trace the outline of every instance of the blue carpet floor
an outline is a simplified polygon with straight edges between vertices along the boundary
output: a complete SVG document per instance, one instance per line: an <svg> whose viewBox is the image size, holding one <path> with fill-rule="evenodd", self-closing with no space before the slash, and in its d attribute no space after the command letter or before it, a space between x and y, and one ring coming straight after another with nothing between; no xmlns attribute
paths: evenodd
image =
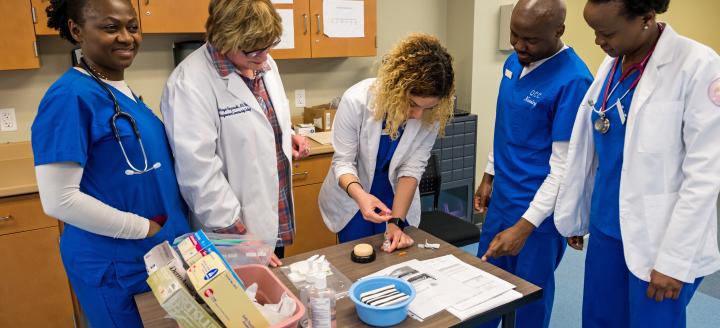
<svg viewBox="0 0 720 328"><path fill-rule="evenodd" d="M556 291L554 308L551 319L550 328L576 328L581 327L581 316L585 252L579 252L568 248L560 265L556 272ZM695 294L687 309L687 328L717 328L720 321L720 272L705 278L699 289ZM475 255L477 251L477 243L463 247L466 252Z"/></svg>

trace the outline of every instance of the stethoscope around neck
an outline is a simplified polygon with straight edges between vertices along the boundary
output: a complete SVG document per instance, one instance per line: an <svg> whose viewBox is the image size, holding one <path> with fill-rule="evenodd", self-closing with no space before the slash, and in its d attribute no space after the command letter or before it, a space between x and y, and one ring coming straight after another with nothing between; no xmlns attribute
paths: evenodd
<svg viewBox="0 0 720 328"><path fill-rule="evenodd" d="M137 124L134 119L129 113L122 111L114 94L100 78L95 73L91 67L86 62L82 57L80 63L82 67L109 95L113 102L114 109L114 113L111 118L110 125L115 139L119 145L124 158L127 164L131 168L125 170L124 173L129 176L143 174L161 167L161 162L155 162L152 166L148 167L148 160ZM144 167L142 170L134 166L128 157L120 136L116 123L118 119L125 119L130 125L134 134L138 140L143 157Z"/></svg>

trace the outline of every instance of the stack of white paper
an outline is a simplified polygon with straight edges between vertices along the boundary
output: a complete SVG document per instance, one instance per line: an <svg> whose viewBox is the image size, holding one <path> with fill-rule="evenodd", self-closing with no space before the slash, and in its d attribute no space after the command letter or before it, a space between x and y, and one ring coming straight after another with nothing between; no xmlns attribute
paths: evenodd
<svg viewBox="0 0 720 328"><path fill-rule="evenodd" d="M521 294L513 290L515 286L480 269L470 265L451 255L447 255L423 261L412 260L388 267L369 276L376 276L387 275L402 278L412 283L416 291L416 298L409 306L409 311L411 316L421 321L445 309L460 319L463 320L521 297Z"/></svg>

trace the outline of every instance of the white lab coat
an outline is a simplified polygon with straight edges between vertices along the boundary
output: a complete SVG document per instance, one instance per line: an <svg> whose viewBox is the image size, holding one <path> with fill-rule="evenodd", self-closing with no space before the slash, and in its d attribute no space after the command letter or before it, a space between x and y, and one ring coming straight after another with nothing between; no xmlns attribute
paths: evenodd
<svg viewBox="0 0 720 328"><path fill-rule="evenodd" d="M720 138L720 107L711 101L708 93L711 82L720 78L720 58L712 49L679 35L667 25L648 64L631 102L627 123L619 195L620 223L625 260L630 271L642 280L650 281L650 271L654 270L687 283L693 283L696 278L705 276L720 269L720 255L717 242L716 201L720 187L720 148L717 143ZM598 165L591 121L592 110L587 101L597 98L614 59L607 57L601 66L580 107L570 141L566 174L561 184L555 211L555 222L559 232L565 236L585 235L588 231L590 206L595 174Z"/></svg>
<svg viewBox="0 0 720 328"><path fill-rule="evenodd" d="M257 100L241 77L234 73L222 78L214 66L205 44L191 54L172 72L162 95L161 108L169 141L175 157L176 174L182 195L189 204L192 227L212 230L231 226L238 216L243 220L248 232L270 240L277 238L278 224L278 177L274 134L271 126ZM271 70L265 73L264 81L282 131L282 146L285 156L291 160L291 126L289 105L275 62L268 56Z"/></svg>
<svg viewBox="0 0 720 328"><path fill-rule="evenodd" d="M334 120L332 134L334 153L332 164L321 188L319 199L319 206L324 222L331 231L337 232L343 229L359 209L357 203L338 185L339 177L348 173L357 176L365 191L369 192L374 175L382 128L382 121L374 119L374 109L370 106L373 102L373 85L375 78L361 81L350 88L344 93ZM389 172L389 179L394 191L398 178L404 176L413 177L419 182L424 171L437 135L437 125L429 127L419 120L411 119L406 122L405 129L390 163ZM420 203L419 192L416 191L406 217L407 222L411 225L418 226L420 222Z"/></svg>

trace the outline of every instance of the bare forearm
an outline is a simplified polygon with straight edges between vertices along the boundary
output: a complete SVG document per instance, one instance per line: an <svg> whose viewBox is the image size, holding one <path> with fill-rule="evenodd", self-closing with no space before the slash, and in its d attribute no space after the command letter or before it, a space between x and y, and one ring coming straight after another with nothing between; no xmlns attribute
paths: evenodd
<svg viewBox="0 0 720 328"><path fill-rule="evenodd" d="M415 193L417 189L417 185L418 183L416 179L412 177L400 177L396 185L396 189L394 198L393 202L392 213L392 217L405 218L413 199Z"/></svg>
<svg viewBox="0 0 720 328"><path fill-rule="evenodd" d="M357 201L357 196L358 196L364 193L363 187L360 183L358 177L352 174L343 174L340 178L338 184L341 188L347 192L350 197Z"/></svg>

